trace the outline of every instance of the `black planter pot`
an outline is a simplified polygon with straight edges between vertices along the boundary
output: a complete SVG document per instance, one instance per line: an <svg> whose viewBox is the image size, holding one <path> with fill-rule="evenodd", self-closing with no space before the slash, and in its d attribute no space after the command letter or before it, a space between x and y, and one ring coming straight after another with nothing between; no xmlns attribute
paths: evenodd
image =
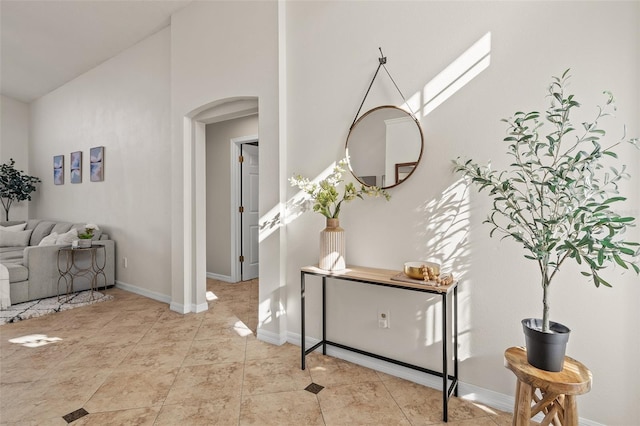
<svg viewBox="0 0 640 426"><path fill-rule="evenodd" d="M522 323L525 336L528 363L539 369L554 372L562 371L563 367L566 348L570 333L570 329L563 325L555 322L550 322L550 332L542 332L542 319L527 318L522 320Z"/></svg>

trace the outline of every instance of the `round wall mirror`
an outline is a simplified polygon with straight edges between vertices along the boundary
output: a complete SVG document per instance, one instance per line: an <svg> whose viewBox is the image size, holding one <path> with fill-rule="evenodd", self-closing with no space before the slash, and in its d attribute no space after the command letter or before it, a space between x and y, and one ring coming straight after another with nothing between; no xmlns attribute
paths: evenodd
<svg viewBox="0 0 640 426"><path fill-rule="evenodd" d="M346 155L349 159L349 168L356 179L363 184L369 186L377 186L385 189L393 187L405 181L413 172L421 159L424 141L422 129L418 121L406 111L394 106L380 106L368 111L357 120L352 127L347 138L346 147Z"/></svg>

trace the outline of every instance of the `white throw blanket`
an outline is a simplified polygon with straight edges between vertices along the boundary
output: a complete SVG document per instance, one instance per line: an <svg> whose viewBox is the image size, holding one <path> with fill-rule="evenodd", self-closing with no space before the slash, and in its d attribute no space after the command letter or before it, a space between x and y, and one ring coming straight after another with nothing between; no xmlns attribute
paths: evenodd
<svg viewBox="0 0 640 426"><path fill-rule="evenodd" d="M10 296L10 292L9 273L7 268L2 264L0 264L0 309L5 309L11 306Z"/></svg>

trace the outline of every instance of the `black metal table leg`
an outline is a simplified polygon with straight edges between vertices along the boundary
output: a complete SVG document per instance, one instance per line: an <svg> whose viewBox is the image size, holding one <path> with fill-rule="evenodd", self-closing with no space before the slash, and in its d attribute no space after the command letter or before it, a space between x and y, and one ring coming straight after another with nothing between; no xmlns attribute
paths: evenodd
<svg viewBox="0 0 640 426"><path fill-rule="evenodd" d="M459 375L458 366L458 293L458 287L456 286L453 291L453 305L455 314L454 319L454 328L453 332L454 346L454 375L456 382L454 394L457 398L459 396L458 389L458 373Z"/></svg>
<svg viewBox="0 0 640 426"><path fill-rule="evenodd" d="M447 294L443 292L442 297L442 352L443 358L442 375L443 383L442 387L443 397L443 421L448 422L448 368L447 345L448 341L447 334Z"/></svg>
<svg viewBox="0 0 640 426"><path fill-rule="evenodd" d="M322 331L323 351L323 355L326 355L326 299L326 277L323 277L322 280Z"/></svg>
<svg viewBox="0 0 640 426"><path fill-rule="evenodd" d="M301 369L305 371L305 358L306 354L305 347L305 273L301 271Z"/></svg>

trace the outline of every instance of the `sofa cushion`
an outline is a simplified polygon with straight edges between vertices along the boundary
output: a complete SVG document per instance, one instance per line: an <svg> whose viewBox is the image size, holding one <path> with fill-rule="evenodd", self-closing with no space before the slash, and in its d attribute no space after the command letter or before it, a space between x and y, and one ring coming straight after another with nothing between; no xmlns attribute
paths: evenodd
<svg viewBox="0 0 640 426"><path fill-rule="evenodd" d="M14 220L6 221L2 220L0 223L1 226L9 226L18 225L23 223L27 223L23 220ZM29 229L27 226L25 229Z"/></svg>
<svg viewBox="0 0 640 426"><path fill-rule="evenodd" d="M29 219L28 221L27 219L27 224L25 229L34 229L41 220L39 219Z"/></svg>
<svg viewBox="0 0 640 426"><path fill-rule="evenodd" d="M22 231L24 230L26 226L26 222L24 222L24 223L12 225L0 225L0 230L9 231Z"/></svg>
<svg viewBox="0 0 640 426"><path fill-rule="evenodd" d="M56 245L68 245L72 243L73 241L78 239L78 232L76 228L71 228L68 232L58 235L56 239Z"/></svg>
<svg viewBox="0 0 640 426"><path fill-rule="evenodd" d="M28 279L29 273L28 269L20 264L12 263L2 263L7 269L9 273L9 282L12 283L16 282L25 281Z"/></svg>
<svg viewBox="0 0 640 426"><path fill-rule="evenodd" d="M42 239L38 245L39 246L49 246L56 245L56 243L58 236L59 236L57 232L53 231L52 233Z"/></svg>
<svg viewBox="0 0 640 426"><path fill-rule="evenodd" d="M72 227L72 224L67 222L57 222L51 231L51 232L55 232L60 235L65 233L69 231Z"/></svg>
<svg viewBox="0 0 640 426"><path fill-rule="evenodd" d="M0 260L3 264L7 262L22 263L23 259L24 247L0 247Z"/></svg>
<svg viewBox="0 0 640 426"><path fill-rule="evenodd" d="M25 247L29 244L29 240L32 234L32 230L16 231L12 231L0 230L0 247Z"/></svg>
<svg viewBox="0 0 640 426"><path fill-rule="evenodd" d="M24 247L0 247L0 254L13 251L23 251L24 249Z"/></svg>
<svg viewBox="0 0 640 426"><path fill-rule="evenodd" d="M33 230L33 234L31 236L31 240L29 245L33 246L37 246L42 239L43 238L51 233L53 228L56 223L51 221L39 221ZM28 230L29 225L27 225Z"/></svg>

